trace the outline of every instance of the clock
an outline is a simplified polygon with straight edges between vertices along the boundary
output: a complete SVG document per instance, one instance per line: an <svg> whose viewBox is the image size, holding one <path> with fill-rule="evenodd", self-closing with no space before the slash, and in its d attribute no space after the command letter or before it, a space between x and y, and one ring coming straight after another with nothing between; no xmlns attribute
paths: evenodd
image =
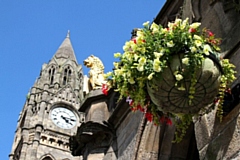
<svg viewBox="0 0 240 160"><path fill-rule="evenodd" d="M62 107L57 107L53 109L50 114L50 117L54 124L59 127L65 129L70 129L74 127L76 125L77 119L74 113L70 110L66 108Z"/></svg>

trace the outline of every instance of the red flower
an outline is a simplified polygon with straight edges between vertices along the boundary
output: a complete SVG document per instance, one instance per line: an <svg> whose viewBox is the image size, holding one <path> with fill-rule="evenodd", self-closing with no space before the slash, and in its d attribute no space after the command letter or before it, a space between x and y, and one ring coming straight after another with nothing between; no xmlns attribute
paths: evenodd
<svg viewBox="0 0 240 160"><path fill-rule="evenodd" d="M153 117L152 113L148 112L145 114L146 119L151 122L152 122L153 118Z"/></svg>
<svg viewBox="0 0 240 160"><path fill-rule="evenodd" d="M192 28L191 27L188 31L189 33L193 33L197 31L196 29Z"/></svg>
<svg viewBox="0 0 240 160"><path fill-rule="evenodd" d="M132 38L134 39L130 39L136 44L137 43L136 38Z"/></svg>
<svg viewBox="0 0 240 160"><path fill-rule="evenodd" d="M210 37L215 35L210 31L208 31L209 38Z"/></svg>
<svg viewBox="0 0 240 160"><path fill-rule="evenodd" d="M106 84L102 84L102 90L103 94L107 95L108 93L108 88Z"/></svg>
<svg viewBox="0 0 240 160"><path fill-rule="evenodd" d="M167 126L168 125L172 125L172 122L170 118L166 117L165 119L166 121Z"/></svg>
<svg viewBox="0 0 240 160"><path fill-rule="evenodd" d="M144 108L139 105L137 105L137 109L141 111L142 112L144 112Z"/></svg>

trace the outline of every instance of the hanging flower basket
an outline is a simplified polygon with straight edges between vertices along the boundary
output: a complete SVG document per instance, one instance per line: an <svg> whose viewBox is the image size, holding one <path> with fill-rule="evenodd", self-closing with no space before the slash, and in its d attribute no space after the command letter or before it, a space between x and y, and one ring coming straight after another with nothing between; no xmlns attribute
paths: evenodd
<svg viewBox="0 0 240 160"><path fill-rule="evenodd" d="M222 105L225 91L235 78L234 66L226 59L221 58L219 49L220 39L216 39L213 33L207 29L200 30L200 23L189 24L188 19L185 20L177 19L173 22L168 24L167 29L154 23L147 22L142 25L145 27L136 30L136 37L134 37L123 46L124 53L115 53L113 57L119 58L119 62L114 62L114 71L106 74L108 81L103 89L105 94L108 89L112 87L120 93L120 98L127 97L127 101L133 111L139 110L145 113L147 119L157 124L164 122L171 124L170 120L177 122L182 122L182 124L175 124L182 134L192 120L193 115L201 116L209 111L213 106L217 106L211 104L218 104L218 113L220 116L222 113Z"/></svg>
<svg viewBox="0 0 240 160"><path fill-rule="evenodd" d="M206 58L202 61L202 66L197 69L195 74L195 78L196 82L191 81L191 69L182 63L182 59L183 59L185 55L190 53L181 53L172 56L172 60L167 64L167 68L165 68L161 74L161 78L154 77L152 80L147 83L147 90L150 97L153 103L157 105L159 110L166 112L176 113L195 114L199 112L203 108L214 102L214 100L218 94L221 80L221 67L218 59L211 53L212 57ZM181 77L182 79L178 82L174 73L177 73L178 70L184 70L185 74ZM193 93L190 92L191 86L195 87Z"/></svg>

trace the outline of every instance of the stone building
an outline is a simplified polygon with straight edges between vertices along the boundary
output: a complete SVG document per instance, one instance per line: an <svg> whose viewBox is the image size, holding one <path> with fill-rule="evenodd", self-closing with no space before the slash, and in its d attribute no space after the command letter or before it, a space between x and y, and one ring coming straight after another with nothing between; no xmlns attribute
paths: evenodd
<svg viewBox="0 0 240 160"><path fill-rule="evenodd" d="M180 143L171 143L174 137L175 125L169 126L164 124L160 126L156 126L146 120L144 113L131 111L125 99L118 101L118 93L111 90L107 96L102 93L101 89L95 89L84 92L86 85L83 85L83 81L87 81L83 76L81 65L78 65L68 35L53 57L48 64L43 65L40 76L32 88L24 106L18 121L17 129L10 158L12 160L30 160L34 159L47 160L73 160L77 159L90 160L179 160L185 159L190 160L204 159L208 160L227 159L240 159L240 119L239 112L240 108L239 101L239 72L236 75L237 79L232 85L232 97L225 99L229 102L224 109L224 116L221 123L216 116L215 110L202 117L201 121L195 121L190 125L184 138ZM177 17L184 18L189 17L191 22L200 21L204 27L207 27L215 33L217 37L222 37L222 55L236 65L236 71L240 70L239 60L240 34L240 15L239 10L240 6L238 1L226 0L219 1L215 0L181 0L175 1L167 0L165 4L153 22L166 26L168 22L173 20Z"/></svg>
<svg viewBox="0 0 240 160"><path fill-rule="evenodd" d="M125 99L117 103L118 95L114 92L110 92L108 96L104 96L100 90L92 90L84 99L78 111L86 113L86 122L79 127L76 135L72 137L70 141L73 156L81 156L85 159L92 160L163 160L175 160L185 159L189 160L204 159L214 160L221 159L240 159L240 137L239 130L240 124L239 107L239 73L236 74L237 79L232 85L232 97L225 97L227 103L224 107L224 116L222 122L220 122L215 110L202 117L200 121L195 121L190 125L184 138L180 143L172 143L174 136L175 126L168 126L164 124L161 126L156 126L146 120L144 114L140 112L131 112ZM204 0L186 0L172 1L168 0L155 18L154 22L166 26L170 20L171 22L177 17L184 19L188 17L191 22L200 21L204 27L208 28L216 34L216 37L222 37L222 56L230 59L231 62L236 65L236 71L240 70L239 62L240 32L239 34L240 24L239 2L226 0L220 1L214 0L210 1Z"/></svg>
<svg viewBox="0 0 240 160"><path fill-rule="evenodd" d="M83 99L83 77L82 66L78 64L72 47L68 32L68 34L53 57L47 64L43 64L40 75L29 92L25 103L19 117L15 136L12 148L12 151L9 156L11 160L78 160L81 158L72 156L69 150L69 137L76 134L76 129L84 119L84 115L78 112L81 100Z"/></svg>

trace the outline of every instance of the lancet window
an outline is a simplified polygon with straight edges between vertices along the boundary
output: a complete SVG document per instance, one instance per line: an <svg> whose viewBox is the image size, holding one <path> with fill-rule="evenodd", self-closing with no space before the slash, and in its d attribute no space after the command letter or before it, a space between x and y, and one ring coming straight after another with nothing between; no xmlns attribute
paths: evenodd
<svg viewBox="0 0 240 160"><path fill-rule="evenodd" d="M52 85L54 81L54 78L55 70L54 66L50 66L52 67L49 69L49 77L50 85Z"/></svg>
<svg viewBox="0 0 240 160"><path fill-rule="evenodd" d="M65 85L70 81L72 72L69 66L64 69L63 78L63 85Z"/></svg>

